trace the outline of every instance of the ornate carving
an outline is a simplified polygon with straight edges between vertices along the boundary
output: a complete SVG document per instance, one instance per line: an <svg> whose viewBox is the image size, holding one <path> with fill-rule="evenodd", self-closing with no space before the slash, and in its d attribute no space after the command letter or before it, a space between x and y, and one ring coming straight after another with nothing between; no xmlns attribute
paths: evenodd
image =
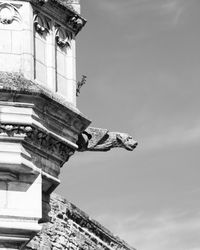
<svg viewBox="0 0 200 250"><path fill-rule="evenodd" d="M26 140L31 144L32 144L41 149L45 151L48 151L49 154L53 154L57 156L62 159L63 163L67 161L69 157L73 155L75 150L71 148L67 145L57 139L47 132L42 131L37 128L33 127L34 126L15 124L1 124L0 127L0 135L6 135L10 137L25 136L26 136Z"/></svg>
<svg viewBox="0 0 200 250"><path fill-rule="evenodd" d="M81 134L80 134L78 139L77 144L79 148L78 150L81 151L107 151L113 148L120 147L125 149L129 151L131 151L135 149L138 143L129 135L125 133L115 132L110 132L106 129L97 128L89 127Z"/></svg>
<svg viewBox="0 0 200 250"><path fill-rule="evenodd" d="M76 34L80 31L83 26L85 25L86 21L79 16L77 15L73 15L75 16L70 17L68 20L67 24L71 29L75 31Z"/></svg>
<svg viewBox="0 0 200 250"><path fill-rule="evenodd" d="M70 47L71 45L72 35L73 34L69 32L60 27L58 27L56 31L56 33L55 37L57 45L62 48L66 47Z"/></svg>
<svg viewBox="0 0 200 250"><path fill-rule="evenodd" d="M17 5L6 3L0 3L0 23L5 24L11 24L14 20L18 21L22 20L21 19L20 15L17 9L18 8L22 5L17 4Z"/></svg>
<svg viewBox="0 0 200 250"><path fill-rule="evenodd" d="M50 28L49 19L40 13L36 13L34 17L34 25L35 29L40 35L47 34L49 32Z"/></svg>
<svg viewBox="0 0 200 250"><path fill-rule="evenodd" d="M0 135L5 134L7 134L10 138L11 136L13 137L19 135L17 136L21 135L25 135L25 134L30 132L34 130L33 129L31 126L27 125L21 125L5 124L1 124L0 127Z"/></svg>

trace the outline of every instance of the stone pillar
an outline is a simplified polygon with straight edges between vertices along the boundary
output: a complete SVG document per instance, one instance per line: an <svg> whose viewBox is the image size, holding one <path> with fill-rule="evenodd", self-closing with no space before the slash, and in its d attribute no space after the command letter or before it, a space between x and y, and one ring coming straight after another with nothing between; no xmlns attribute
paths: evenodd
<svg viewBox="0 0 200 250"><path fill-rule="evenodd" d="M50 195L59 183L60 168L78 148L76 144L78 137L88 126L90 121L85 118L76 107L75 42L75 37L86 22L79 14L79 1L57 0L46 0L13 1L3 0L0 4L0 132L0 249L22 249L27 243L41 228L41 223L48 220L49 202Z"/></svg>

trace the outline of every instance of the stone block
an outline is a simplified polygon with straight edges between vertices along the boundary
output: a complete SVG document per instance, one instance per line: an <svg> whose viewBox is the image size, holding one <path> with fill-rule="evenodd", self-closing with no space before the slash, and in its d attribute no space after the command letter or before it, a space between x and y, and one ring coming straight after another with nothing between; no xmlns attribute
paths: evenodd
<svg viewBox="0 0 200 250"><path fill-rule="evenodd" d="M35 39L35 54L36 60L44 64L46 63L46 47L45 40L44 40L37 35ZM37 72L37 69L36 70Z"/></svg>
<svg viewBox="0 0 200 250"><path fill-rule="evenodd" d="M58 50L56 54L57 62L57 73L62 76L65 77L66 77L65 68L66 67L65 62L66 55L63 53L59 51Z"/></svg>
<svg viewBox="0 0 200 250"><path fill-rule="evenodd" d="M11 31L11 36L12 38L11 43L12 53L17 54L21 54L22 52L22 47L23 45L21 41L22 41L22 39L24 40L24 38L22 38L22 32L23 31ZM27 44L26 39L25 40L24 43Z"/></svg>
<svg viewBox="0 0 200 250"><path fill-rule="evenodd" d="M65 59L66 70L64 71L66 71L65 75L67 76L65 77L71 80L76 80L76 68L75 66L76 62L74 57L68 57L68 55Z"/></svg>
<svg viewBox="0 0 200 250"><path fill-rule="evenodd" d="M68 92L67 87L67 79L63 76L57 73L57 93L61 95L66 98L66 100L70 102L70 101L67 97L67 93L68 95L67 90Z"/></svg>
<svg viewBox="0 0 200 250"><path fill-rule="evenodd" d="M1 36L0 49L0 53L11 53L12 44L12 40L11 31L9 30L5 30L1 29L0 32Z"/></svg>
<svg viewBox="0 0 200 250"><path fill-rule="evenodd" d="M24 29L20 31L20 34L23 39L23 43L20 41L22 49L22 53L34 55L33 53L34 49L33 40L33 31L28 29ZM16 34L18 34L17 31Z"/></svg>
<svg viewBox="0 0 200 250"><path fill-rule="evenodd" d="M45 86L46 86L47 78L46 74L47 70L46 65L45 65L38 61L35 62L35 67L36 79L39 83Z"/></svg>
<svg viewBox="0 0 200 250"><path fill-rule="evenodd" d="M20 55L14 54L12 54L0 52L0 67L1 71L15 72L19 72L20 71L21 59Z"/></svg>

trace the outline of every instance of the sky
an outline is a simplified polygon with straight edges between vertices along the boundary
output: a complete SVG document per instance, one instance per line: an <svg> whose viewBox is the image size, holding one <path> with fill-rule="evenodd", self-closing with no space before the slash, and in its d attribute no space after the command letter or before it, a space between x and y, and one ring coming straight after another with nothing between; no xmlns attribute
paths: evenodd
<svg viewBox="0 0 200 250"><path fill-rule="evenodd" d="M78 102L78 109L92 120L92 126L106 128L112 131L128 132L140 144L132 153L118 148L106 153L96 152L76 153L62 169L61 174L61 185L56 191L69 200L138 250L200 250L200 166L200 117L199 113L200 99L200 31L199 27L200 19L200 0L81 0L82 14L88 21L84 28L77 37L77 78L80 79L82 74L87 76L87 83L82 87Z"/></svg>

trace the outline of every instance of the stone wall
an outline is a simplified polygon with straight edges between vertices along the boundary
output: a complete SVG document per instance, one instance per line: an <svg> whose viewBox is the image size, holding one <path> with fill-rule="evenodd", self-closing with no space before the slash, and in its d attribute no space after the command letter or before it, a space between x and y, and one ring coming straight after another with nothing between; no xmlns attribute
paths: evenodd
<svg viewBox="0 0 200 250"><path fill-rule="evenodd" d="M135 250L110 232L97 222L93 220L86 214L75 206L67 201L63 198L55 194L51 196L50 206L51 204L51 210L49 214L50 218L50 222L44 224L42 231L27 245L26 250L60 250L64 249L75 250Z"/></svg>

